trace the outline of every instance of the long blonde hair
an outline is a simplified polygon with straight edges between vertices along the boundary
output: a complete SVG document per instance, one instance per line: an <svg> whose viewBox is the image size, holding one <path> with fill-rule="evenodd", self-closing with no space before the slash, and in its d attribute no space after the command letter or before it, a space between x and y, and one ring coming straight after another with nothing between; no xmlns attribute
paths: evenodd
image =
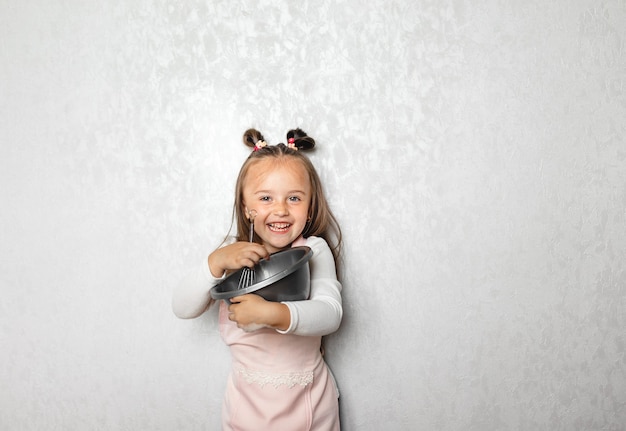
<svg viewBox="0 0 626 431"><path fill-rule="evenodd" d="M259 146L258 142L265 143L263 135L255 129L248 129L243 135L243 143L254 149L242 165L236 182L235 193L235 199L233 209L233 219L236 223L237 232L236 237L238 241L248 241L250 222L245 214L243 200L243 190L250 167L263 160L272 159L278 161L289 158L300 162L308 174L312 190L312 194L309 212L309 219L302 233L303 238L314 236L323 238L328 244L331 249L337 266L341 252L342 242L341 230L336 219L331 210L323 192L322 183L316 170L309 159L303 152L312 149L315 145L315 141L299 128L291 130L286 134L290 146L284 144Z"/></svg>

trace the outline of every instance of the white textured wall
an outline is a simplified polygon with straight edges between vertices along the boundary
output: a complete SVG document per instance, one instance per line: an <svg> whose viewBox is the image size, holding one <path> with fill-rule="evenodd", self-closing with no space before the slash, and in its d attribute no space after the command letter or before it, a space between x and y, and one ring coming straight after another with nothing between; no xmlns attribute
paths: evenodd
<svg viewBox="0 0 626 431"><path fill-rule="evenodd" d="M183 274L213 250L229 227L234 177L247 152L239 142L244 128L258 126L272 143L280 142L289 127L301 126L318 140L319 149L313 156L345 234L345 319L341 331L328 339L328 359L340 382L343 426L347 430L621 430L626 426L626 3L622 0L499 1L495 0L179 1L0 0L0 236L0 430L217 430L221 397L228 365L228 353L217 335L214 313L193 321L177 320L170 311L171 290Z"/></svg>

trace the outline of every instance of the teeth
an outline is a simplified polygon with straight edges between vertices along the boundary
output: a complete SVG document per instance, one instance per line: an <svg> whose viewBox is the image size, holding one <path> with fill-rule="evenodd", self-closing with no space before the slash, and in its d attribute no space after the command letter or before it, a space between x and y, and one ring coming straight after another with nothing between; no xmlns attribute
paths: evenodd
<svg viewBox="0 0 626 431"><path fill-rule="evenodd" d="M289 223L273 223L268 225L274 229L285 229L291 226L290 225Z"/></svg>

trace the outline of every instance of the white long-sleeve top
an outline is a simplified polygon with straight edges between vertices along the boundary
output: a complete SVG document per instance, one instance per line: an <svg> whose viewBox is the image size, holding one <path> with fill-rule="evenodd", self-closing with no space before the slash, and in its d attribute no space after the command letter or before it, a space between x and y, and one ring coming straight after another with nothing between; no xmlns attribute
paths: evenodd
<svg viewBox="0 0 626 431"><path fill-rule="evenodd" d="M285 331L277 331L282 333L306 336L322 336L335 332L339 327L343 315L341 293L342 287L336 276L334 259L330 248L324 239L317 237L308 237L305 245L312 249L313 255L309 262L311 285L311 292L308 300L282 302L289 308L291 319L289 328ZM210 290L223 279L212 276L207 259L205 258L200 266L186 276L173 292L172 307L175 315L181 318L194 318L199 316L215 302L210 295Z"/></svg>

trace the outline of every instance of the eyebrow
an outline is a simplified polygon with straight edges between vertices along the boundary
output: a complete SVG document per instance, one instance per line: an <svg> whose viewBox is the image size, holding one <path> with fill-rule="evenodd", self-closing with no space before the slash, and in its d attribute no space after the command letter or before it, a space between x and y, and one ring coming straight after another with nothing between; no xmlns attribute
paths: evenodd
<svg viewBox="0 0 626 431"><path fill-rule="evenodd" d="M253 193L255 194L270 194L274 191L270 190L259 190L255 192ZM288 194L295 194L293 193L300 194L306 194L305 191L301 190L291 190L286 193Z"/></svg>

